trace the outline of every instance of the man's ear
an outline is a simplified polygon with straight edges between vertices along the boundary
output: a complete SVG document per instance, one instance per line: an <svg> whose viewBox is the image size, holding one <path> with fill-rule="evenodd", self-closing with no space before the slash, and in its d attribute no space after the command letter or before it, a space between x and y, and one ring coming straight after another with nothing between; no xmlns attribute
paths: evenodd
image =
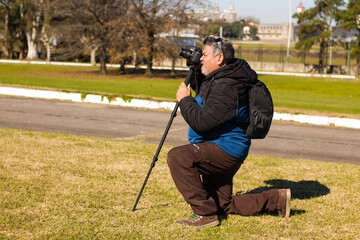
<svg viewBox="0 0 360 240"><path fill-rule="evenodd" d="M216 60L218 60L216 62L218 66L223 66L225 63L223 54L220 54L216 56Z"/></svg>

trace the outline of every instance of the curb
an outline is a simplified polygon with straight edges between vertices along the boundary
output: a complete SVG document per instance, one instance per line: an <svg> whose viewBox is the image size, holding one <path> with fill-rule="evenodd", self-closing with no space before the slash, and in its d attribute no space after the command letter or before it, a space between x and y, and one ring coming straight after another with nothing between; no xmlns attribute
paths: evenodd
<svg viewBox="0 0 360 240"><path fill-rule="evenodd" d="M34 98L38 98L58 100L65 100L75 102L93 103L129 107L139 107L151 109L163 109L170 110L174 109L176 103L172 102L160 102L138 99L134 99L127 97L122 98L120 97L109 97L91 94L71 93L53 91L8 87L0 87L0 95L18 96ZM275 111L273 119L276 120L284 120L317 125L332 126L360 129L360 120L356 119L332 117L306 115L300 114L296 115L285 113L276 113Z"/></svg>

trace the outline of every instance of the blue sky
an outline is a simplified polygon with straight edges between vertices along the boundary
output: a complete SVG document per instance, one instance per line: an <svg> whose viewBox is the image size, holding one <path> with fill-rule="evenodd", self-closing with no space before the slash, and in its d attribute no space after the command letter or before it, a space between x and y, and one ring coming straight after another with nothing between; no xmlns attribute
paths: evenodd
<svg viewBox="0 0 360 240"><path fill-rule="evenodd" d="M252 16L260 20L260 23L265 24L277 24L287 22L289 21L289 0L208 0L210 4L216 3L221 11L229 8L229 4L233 2L235 10L237 13L237 17L241 16L242 17ZM303 6L307 9L313 7L315 0L291 0L292 14L294 14L298 5L301 2ZM295 22L294 18L292 22Z"/></svg>

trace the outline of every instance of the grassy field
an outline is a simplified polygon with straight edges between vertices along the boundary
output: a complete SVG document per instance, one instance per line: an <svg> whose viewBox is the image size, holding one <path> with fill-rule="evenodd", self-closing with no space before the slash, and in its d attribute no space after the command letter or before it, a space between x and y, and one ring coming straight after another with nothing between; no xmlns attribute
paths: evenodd
<svg viewBox="0 0 360 240"><path fill-rule="evenodd" d="M258 192L272 188L291 188L292 192L291 218L287 219L267 214L250 217L231 215L218 227L207 229L196 229L177 225L175 221L189 217L192 213L190 207L185 203L172 181L166 162L166 154L171 146L164 146L135 213L131 210L149 167L157 145L143 143L138 139L125 141L60 134L28 131L0 128L0 239L360 239L360 186L358 182L360 175L360 166L307 160L298 160L256 156L250 155L234 178L234 193Z"/></svg>
<svg viewBox="0 0 360 240"><path fill-rule="evenodd" d="M143 74L131 74L120 77L114 69L109 69L110 73L108 76L102 76L98 74L98 67L84 67L62 66L49 66L21 64L0 64L0 83L14 85L18 85L30 87L56 89L64 91L95 93L113 95L133 95L138 97L161 98L161 99L174 100L175 96L174 92L177 88L182 79L167 79L162 77L150 78L143 77Z"/></svg>
<svg viewBox="0 0 360 240"><path fill-rule="evenodd" d="M231 215L218 227L209 229L195 229L177 225L176 220L188 218L192 213L190 207L186 204L173 183L166 162L166 154L172 146L164 146L135 212L131 211L158 145L141 143L141 139L118 140L0 128L0 239L360 239L360 184L360 166L299 159L287 159L250 155L234 178L234 193L258 192L273 188L292 188L292 207L290 220L267 214L251 217ZM175 91L187 73L182 73L172 79L168 73L157 72L155 78L144 78L142 73L121 75L112 70L108 76L97 75L98 68L86 67L51 66L13 64L0 64L0 85L90 93L120 96L125 95L135 97L175 101ZM360 81L349 80L261 75L260 79L267 83L273 96L276 109L280 111L360 117Z"/></svg>
<svg viewBox="0 0 360 240"><path fill-rule="evenodd" d="M99 68L89 67L49 66L39 65L17 64L0 64L0 84L5 85L45 89L86 93L95 93L113 96L123 96L161 100L171 101L175 101L175 94L179 84L185 79L186 72L178 73L177 77L171 77L169 73L165 72L156 72L154 78L145 78L141 72L133 74L118 75L116 69L111 69L109 75L105 76L100 76L97 72ZM284 76L261 75L258 77L267 84L272 94L276 111L291 112L291 113L324 114L334 116L341 116L360 118L360 81L357 80Z"/></svg>

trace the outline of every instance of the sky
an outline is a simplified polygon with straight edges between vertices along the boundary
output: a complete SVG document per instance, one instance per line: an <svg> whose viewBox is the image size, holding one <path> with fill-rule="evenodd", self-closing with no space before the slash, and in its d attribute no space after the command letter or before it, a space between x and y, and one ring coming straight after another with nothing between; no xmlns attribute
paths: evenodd
<svg viewBox="0 0 360 240"><path fill-rule="evenodd" d="M261 24L278 24L282 23L289 22L289 0L208 0L210 4L218 4L220 12L229 8L230 3L234 4L235 11L237 12L237 17L246 17L251 16L259 19ZM314 7L315 0L291 0L291 16L295 13L296 9L300 2L301 2L305 9L305 10ZM292 22L296 23L296 20L292 18Z"/></svg>

